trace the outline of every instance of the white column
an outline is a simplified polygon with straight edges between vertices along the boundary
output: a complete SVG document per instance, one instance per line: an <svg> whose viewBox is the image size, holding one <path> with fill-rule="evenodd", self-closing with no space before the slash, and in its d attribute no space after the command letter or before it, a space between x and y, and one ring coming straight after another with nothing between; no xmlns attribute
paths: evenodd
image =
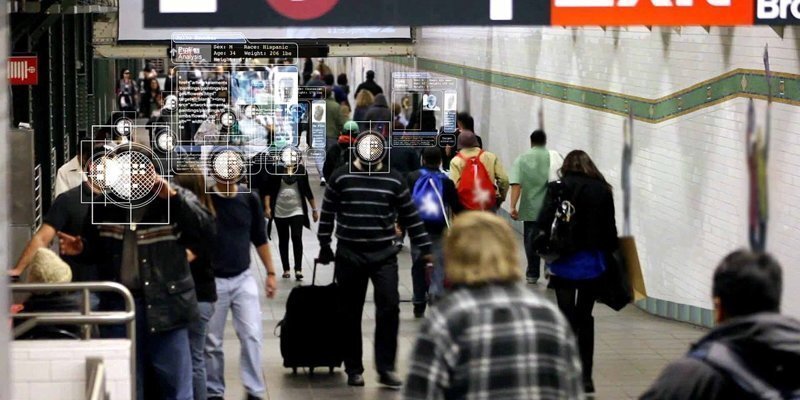
<svg viewBox="0 0 800 400"><path fill-rule="evenodd" d="M0 400L10 400L10 384L9 351L10 332L7 328L9 305L7 301L9 296L6 284L8 279L5 273L5 269L11 262L9 251L9 214L10 208L9 187L9 174L11 170L9 165L8 132L10 121L8 101L9 86L6 80L6 72L8 53L8 46L10 41L8 15L8 5L6 0L0 0L0 56L2 60L0 64L0 76L3 80L2 84L7 86L5 90L0 90L0 172L0 193L4 193L0 198L0 265L4 266L0 278L0 325L3 325L0 329Z"/></svg>

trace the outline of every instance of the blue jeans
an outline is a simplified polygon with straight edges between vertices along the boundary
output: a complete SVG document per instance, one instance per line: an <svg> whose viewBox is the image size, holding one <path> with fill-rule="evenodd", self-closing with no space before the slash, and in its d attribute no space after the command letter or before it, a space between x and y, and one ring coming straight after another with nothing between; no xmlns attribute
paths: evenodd
<svg viewBox="0 0 800 400"><path fill-rule="evenodd" d="M207 395L206 365L205 354L205 344L206 340L208 323L214 312L214 303L208 302L198 302L199 319L189 326L189 335L192 364L192 376L194 396L194 400L207 400Z"/></svg>
<svg viewBox="0 0 800 400"><path fill-rule="evenodd" d="M223 342L225 325L229 309L232 311L233 325L240 342L240 369L241 379L247 393L254 396L262 397L266 391L262 368L262 339L263 323L257 281L249 270L237 276L229 278L215 278L218 297L213 314L208 325L208 333L205 348L208 396L223 396L225 392Z"/></svg>
<svg viewBox="0 0 800 400"><path fill-rule="evenodd" d="M165 332L151 333L147 324L145 300L138 297L135 301L136 307L136 355L137 366L136 370L137 398L141 400L145 399L145 385L156 387L163 399L172 400L193 400L192 375L192 367L190 351L188 329L182 328ZM155 382L145 383L146 366L152 368Z"/></svg>
<svg viewBox="0 0 800 400"><path fill-rule="evenodd" d="M420 248L412 244L411 250L412 254L412 277L413 293L412 304L423 304L427 302L428 295L432 301L444 295L444 260L442 244L443 238L441 234L429 234L429 238L432 242L431 249L434 265L430 280L430 285L426 281L425 270L426 264L422 257Z"/></svg>
<svg viewBox="0 0 800 400"><path fill-rule="evenodd" d="M533 247L533 242L539 231L538 224L534 221L523 221L524 245L528 265L527 266L526 278L538 280L540 277L540 258L534 250Z"/></svg>

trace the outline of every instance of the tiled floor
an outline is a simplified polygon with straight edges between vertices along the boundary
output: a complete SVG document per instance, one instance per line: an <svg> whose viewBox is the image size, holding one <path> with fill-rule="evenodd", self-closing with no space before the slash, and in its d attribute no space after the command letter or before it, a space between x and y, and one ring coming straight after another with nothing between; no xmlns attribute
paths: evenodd
<svg viewBox="0 0 800 400"><path fill-rule="evenodd" d="M703 329L654 317L630 306L618 314L599 304L595 307L596 331L595 369L594 376L598 399L609 400L635 398L649 385L668 361L681 356L689 344L705 333ZM369 369L365 374L366 388L351 388L345 385L345 374L340 371L330 376L325 370L310 378L305 372L294 376L289 369L283 369L278 340L273 333L275 326L283 316L286 298L296 281L279 279L279 292L276 299L269 300L262 296L262 305L264 325L263 362L268 389L267 398L272 400L351 399L369 399L392 400L400 398L399 392L378 387L375 374L369 367L372 363L372 334L374 330L374 306L369 292L364 315L364 363ZM410 255L407 246L400 254L400 266L401 322L398 370L402 374L408 369L406 364L419 322L413 318L410 301L411 296ZM238 374L238 341L229 321L226 333L225 349L226 361L227 400L237 400L245 398ZM304 232L306 285L310 280L312 263L319 250L315 235L316 227ZM327 284L332 278L332 266L319 266L317 283ZM272 247L276 268L280 269L277 242L273 242ZM260 263L253 267L263 279L266 273ZM547 296L553 295L541 286L531 287ZM317 189L316 179L312 179L312 185ZM316 198L321 199L321 189Z"/></svg>

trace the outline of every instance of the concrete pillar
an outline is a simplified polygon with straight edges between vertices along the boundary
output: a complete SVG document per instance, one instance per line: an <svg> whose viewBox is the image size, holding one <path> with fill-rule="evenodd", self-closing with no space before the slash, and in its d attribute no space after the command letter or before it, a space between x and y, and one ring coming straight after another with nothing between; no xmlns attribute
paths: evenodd
<svg viewBox="0 0 800 400"><path fill-rule="evenodd" d="M9 351L10 332L7 326L9 306L8 302L9 296L7 285L7 278L5 272L11 262L9 251L9 215L10 205L8 181L11 169L8 164L9 158L8 137L7 132L10 122L8 97L9 91L6 69L9 44L10 40L9 29L9 22L7 13L8 7L6 0L0 0L0 76L6 89L0 91L0 193L4 193L0 198L0 264L2 271L0 278L0 335L0 400L10 400L10 384Z"/></svg>

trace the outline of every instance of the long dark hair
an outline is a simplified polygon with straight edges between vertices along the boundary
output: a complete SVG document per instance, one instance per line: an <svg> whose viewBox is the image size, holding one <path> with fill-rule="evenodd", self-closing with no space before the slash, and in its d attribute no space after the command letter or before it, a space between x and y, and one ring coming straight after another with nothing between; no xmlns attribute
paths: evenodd
<svg viewBox="0 0 800 400"><path fill-rule="evenodd" d="M174 179L175 183L188 190L197 196L201 204L206 207L214 217L216 214L214 205L209 193L208 193L206 189L204 176L202 174L199 169L193 167L188 172L175 174Z"/></svg>
<svg viewBox="0 0 800 400"><path fill-rule="evenodd" d="M574 150L567 154L559 171L559 176L564 176L570 173L575 173L584 175L594 179L597 179L603 182L610 191L612 187L606 180L587 153L581 150Z"/></svg>

